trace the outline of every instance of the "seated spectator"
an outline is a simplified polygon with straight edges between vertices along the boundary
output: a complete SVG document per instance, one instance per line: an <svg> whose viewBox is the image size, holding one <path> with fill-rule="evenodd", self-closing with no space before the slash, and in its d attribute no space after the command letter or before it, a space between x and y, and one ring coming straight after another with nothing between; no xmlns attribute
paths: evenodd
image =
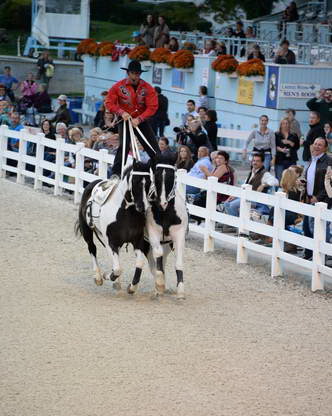
<svg viewBox="0 0 332 416"><path fill-rule="evenodd" d="M162 155L168 157L173 158L174 160L176 159L176 155L175 152L172 151L169 146L169 141L167 137L161 137L158 142L159 148Z"/></svg>
<svg viewBox="0 0 332 416"><path fill-rule="evenodd" d="M179 45L178 41L175 37L171 37L169 41L169 49L171 52L175 52L179 50Z"/></svg>
<svg viewBox="0 0 332 416"><path fill-rule="evenodd" d="M103 119L100 123L98 127L100 127L104 133L114 133L114 134L118 133L118 123L119 121L116 115L108 110L106 110L104 114L104 118Z"/></svg>
<svg viewBox="0 0 332 416"><path fill-rule="evenodd" d="M56 134L58 135L67 142L69 142L68 133L68 129L65 123L60 122L56 124Z"/></svg>
<svg viewBox="0 0 332 416"><path fill-rule="evenodd" d="M191 152L188 146L182 145L178 147L178 155L175 167L176 166L177 169L185 169L188 173L194 165L194 161L193 161Z"/></svg>
<svg viewBox="0 0 332 416"><path fill-rule="evenodd" d="M203 165L200 166L201 171L204 173L206 178L213 176L218 178L218 183L225 183L229 185L234 185L234 170L229 164L229 154L224 151L218 151L215 160L215 168L211 172ZM207 194L205 189L199 193L195 195L193 203L194 205L202 207L206 207L206 198ZM224 201L228 199L228 195L217 193L217 204L223 203ZM197 221L199 226L202 220L201 217L191 216L191 218Z"/></svg>
<svg viewBox="0 0 332 416"><path fill-rule="evenodd" d="M3 101L12 102L10 98L6 92L6 89L4 84L0 84L0 101Z"/></svg>
<svg viewBox="0 0 332 416"><path fill-rule="evenodd" d="M245 148L243 150L243 159L245 160L247 156L247 150L249 145L253 140L253 152L261 152L264 156L264 165L266 170L270 171L271 164L272 158L274 158L276 153L275 136L273 131L267 127L269 119L267 115L262 115L259 119L259 129L256 129L251 132L246 142Z"/></svg>
<svg viewBox="0 0 332 416"><path fill-rule="evenodd" d="M154 34L156 25L155 24L154 17L150 14L148 14L145 21L144 21L140 27L140 33L143 41L145 45L149 48L153 48L154 46Z"/></svg>
<svg viewBox="0 0 332 416"><path fill-rule="evenodd" d="M256 45L253 45L251 53L249 54L247 59L249 60L252 59L261 59L264 63L265 61L265 56L261 53L260 46L258 44L254 44Z"/></svg>
<svg viewBox="0 0 332 416"><path fill-rule="evenodd" d="M66 124L68 126L71 122L71 118L70 113L67 107L67 96L63 94L62 94L58 96L58 100L59 106L56 112L55 116L51 121L55 123L62 122Z"/></svg>
<svg viewBox="0 0 332 416"><path fill-rule="evenodd" d="M30 98L32 103L34 102L34 97L35 95L38 91L38 84L34 79L33 73L29 72L27 76L27 79L21 83L20 87L21 91L23 97L27 97Z"/></svg>
<svg viewBox="0 0 332 416"><path fill-rule="evenodd" d="M195 109L196 105L195 101L190 99L189 99L186 104L187 106L187 111L186 113L182 115L182 122L183 126L187 126L188 125L188 121L187 119L189 115L193 116L194 118L198 117L198 114Z"/></svg>
<svg viewBox="0 0 332 416"><path fill-rule="evenodd" d="M332 205L332 200L329 198L325 188L325 177L328 166L332 166L332 158L327 155L328 143L326 139L318 136L314 141L311 150L311 160L309 165L305 172L306 186L307 195L306 202L313 205L318 202L326 202L328 205L329 210ZM305 236L312 238L313 236L313 225L311 217L305 216L303 223L303 231ZM312 256L312 251L306 248L304 254L304 259L309 260Z"/></svg>
<svg viewBox="0 0 332 416"><path fill-rule="evenodd" d="M197 101L197 108L202 107L206 107L204 108L208 109L208 97L207 95L208 91L206 86L200 86L199 89L199 97Z"/></svg>
<svg viewBox="0 0 332 416"><path fill-rule="evenodd" d="M47 91L47 88L45 84L40 84L39 87L39 92L35 95L34 100L34 105L38 112L43 113L48 113L52 112L51 103L51 99Z"/></svg>
<svg viewBox="0 0 332 416"><path fill-rule="evenodd" d="M216 45L216 49L215 49L217 57L218 56L227 54L227 48L225 42L221 41L217 41Z"/></svg>
<svg viewBox="0 0 332 416"><path fill-rule="evenodd" d="M206 113L206 121L204 125L204 129L206 130L208 137L209 141L211 144L212 150L217 150L217 134L218 130L217 123L217 114L215 110L208 110Z"/></svg>
<svg viewBox="0 0 332 416"><path fill-rule="evenodd" d="M212 39L208 40L207 40L205 44L205 48L203 53L209 56L216 56L216 40Z"/></svg>
<svg viewBox="0 0 332 416"><path fill-rule="evenodd" d="M159 16L158 19L158 24L155 28L154 37L154 47L156 48L163 47L165 43L168 43L169 39L169 28L163 16Z"/></svg>
<svg viewBox="0 0 332 416"><path fill-rule="evenodd" d="M304 162L305 168L309 166L311 158L311 148L316 138L325 137L325 132L320 122L320 114L314 110L309 113L309 126L310 128L304 141L303 142L303 153L302 158Z"/></svg>
<svg viewBox="0 0 332 416"><path fill-rule="evenodd" d="M52 140L56 140L55 130L53 126L48 119L44 119L41 123L40 128L41 128L41 132L44 133L45 137ZM56 149L51 147L45 146L44 151L44 160L53 163L55 163L56 157ZM49 177L52 173L48 170L44 170L43 175Z"/></svg>
<svg viewBox="0 0 332 416"><path fill-rule="evenodd" d="M206 122L206 120L207 108L203 106L199 107L198 106L197 112L198 110L198 118L200 121L203 128Z"/></svg>
<svg viewBox="0 0 332 416"><path fill-rule="evenodd" d="M86 147L93 149L95 144L98 140L99 136L102 134L102 130L98 127L94 127L96 128L91 129L89 133L89 139L87 139L86 143Z"/></svg>
<svg viewBox="0 0 332 416"><path fill-rule="evenodd" d="M248 26L245 33L246 38L250 38L248 39L254 38L256 37L254 31L253 27L252 26Z"/></svg>
<svg viewBox="0 0 332 416"><path fill-rule="evenodd" d="M14 90L16 90L19 84L19 81L14 77L12 75L10 66L5 66L4 69L4 74L0 76L0 84L4 85L6 90L6 94L9 98L12 103L14 104L15 100Z"/></svg>
<svg viewBox="0 0 332 416"><path fill-rule="evenodd" d="M285 38L280 44L280 48L276 53L275 60L274 58L274 63L279 64L296 64L296 58L294 52L289 49L289 41Z"/></svg>
<svg viewBox="0 0 332 416"><path fill-rule="evenodd" d="M283 171L292 165L296 164L298 159L297 152L300 146L300 142L298 136L290 133L290 127L288 119L284 118L286 119L281 120L279 128L275 135L276 139L276 150L275 171L275 175L280 183Z"/></svg>
<svg viewBox="0 0 332 416"><path fill-rule="evenodd" d="M321 89L317 96L307 101L306 106L312 111L317 111L320 115L320 122L323 126L326 122L332 121L332 91L331 87L326 89Z"/></svg>
<svg viewBox="0 0 332 416"><path fill-rule="evenodd" d="M152 129L153 129L155 135L159 137L163 137L164 135L164 131L166 126L169 125L168 110L168 99L164 94L163 96L162 91L160 87L156 86L155 89L156 92L158 97L158 108L156 112L151 118L150 120Z"/></svg>
<svg viewBox="0 0 332 416"><path fill-rule="evenodd" d="M290 128L290 133L293 134L298 135L296 136L300 139L302 135L301 131L300 124L296 118L295 119L296 111L293 109L287 109L285 112L286 118L288 119Z"/></svg>
<svg viewBox="0 0 332 416"><path fill-rule="evenodd" d="M69 142L72 144L76 144L80 142L85 142L85 140L83 136L83 133L81 129L77 127L74 127L68 130L68 132Z"/></svg>
<svg viewBox="0 0 332 416"><path fill-rule="evenodd" d="M9 126L10 124L10 115L9 106L7 101L0 101L0 125L4 124L5 125Z"/></svg>
<svg viewBox="0 0 332 416"><path fill-rule="evenodd" d="M324 126L325 136L329 144L329 148L328 150L330 154L332 151L332 122L328 122L324 124ZM1 106L1 101L0 104Z"/></svg>
<svg viewBox="0 0 332 416"><path fill-rule="evenodd" d="M251 166L251 170L244 184L251 184L253 190L258 192L262 192L266 193L270 187L277 186L279 184L278 180L267 171L264 166L264 154L260 153L253 155ZM233 216L239 216L240 202L240 198L230 196L226 201L224 205L226 213ZM252 208L256 210L263 215L269 213L269 209L266 205L259 203L252 203Z"/></svg>
<svg viewBox="0 0 332 416"><path fill-rule="evenodd" d="M232 27L230 26L226 28L225 35L226 37L230 38L234 36L234 31Z"/></svg>
<svg viewBox="0 0 332 416"><path fill-rule="evenodd" d="M98 136L98 138L93 147L93 150L97 150L105 149L107 150L109 154L116 155L117 150L119 146L119 135L114 133L107 133L103 132L102 134Z"/></svg>
<svg viewBox="0 0 332 416"><path fill-rule="evenodd" d="M213 168L212 164L209 157L209 150L206 146L201 146L198 150L198 159L197 161L191 169L188 174L190 176L203 179L205 177L205 173L201 170L200 166L205 166L207 169L207 171L211 172ZM196 194L200 192L199 188L193 186L187 185L186 190L186 194Z"/></svg>

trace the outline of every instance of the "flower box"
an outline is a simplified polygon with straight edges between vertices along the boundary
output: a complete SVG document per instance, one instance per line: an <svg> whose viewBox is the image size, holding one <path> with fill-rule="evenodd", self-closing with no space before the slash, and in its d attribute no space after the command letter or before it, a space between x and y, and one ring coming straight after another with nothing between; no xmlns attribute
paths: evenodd
<svg viewBox="0 0 332 416"><path fill-rule="evenodd" d="M194 70L194 68L192 67L190 68L174 68L177 69L178 71L192 73Z"/></svg>
<svg viewBox="0 0 332 416"><path fill-rule="evenodd" d="M247 80L257 82L264 82L264 76L257 75L255 76L249 76L243 77Z"/></svg>
<svg viewBox="0 0 332 416"><path fill-rule="evenodd" d="M154 66L155 64L155 68L164 69L172 69L172 68L169 64L165 63L155 63Z"/></svg>
<svg viewBox="0 0 332 416"><path fill-rule="evenodd" d="M152 62L148 60L145 60L141 61L142 66L146 67L150 67L152 66Z"/></svg>
<svg viewBox="0 0 332 416"><path fill-rule="evenodd" d="M229 73L227 74L229 78L234 78L234 79L238 78L238 74L235 72L231 72L233 73Z"/></svg>

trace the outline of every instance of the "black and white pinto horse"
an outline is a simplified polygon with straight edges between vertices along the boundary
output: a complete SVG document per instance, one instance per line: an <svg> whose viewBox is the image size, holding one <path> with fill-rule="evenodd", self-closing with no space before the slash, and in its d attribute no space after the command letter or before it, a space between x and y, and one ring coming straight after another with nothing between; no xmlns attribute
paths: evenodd
<svg viewBox="0 0 332 416"><path fill-rule="evenodd" d="M94 270L96 271L95 282L98 286L103 284L103 279L117 281L113 286L119 290L121 286L119 279L122 271L120 264L119 251L122 246L127 243L131 243L134 248L136 257L135 272L132 283L133 286L137 285L141 275L144 262L144 253L146 256L149 248L148 244L144 239L144 231L146 223L146 214L147 210L150 205L148 201L152 188L152 178L149 165L138 162L134 162L133 166L129 167L123 174L123 178L119 183L105 203L100 208L98 218L93 218L90 198L94 188L102 180L97 180L91 183L85 188L79 208L79 217L76 226L76 234L80 233L83 237L88 246L89 252L92 258ZM97 260L97 250L94 241L94 235L102 242L112 260L113 268L111 274L102 273Z"/></svg>
<svg viewBox="0 0 332 416"><path fill-rule="evenodd" d="M188 224L188 215L185 200L176 188L176 175L174 162L171 158L157 157L154 171L155 187L155 197L147 211L146 225L147 235L151 248L148 257L151 272L155 277L155 285L157 294L163 294L165 290L165 278L164 269L168 255L173 248L175 255L175 265L177 280L177 299L184 299L183 263L185 240ZM151 250L152 254L153 259L151 259Z"/></svg>

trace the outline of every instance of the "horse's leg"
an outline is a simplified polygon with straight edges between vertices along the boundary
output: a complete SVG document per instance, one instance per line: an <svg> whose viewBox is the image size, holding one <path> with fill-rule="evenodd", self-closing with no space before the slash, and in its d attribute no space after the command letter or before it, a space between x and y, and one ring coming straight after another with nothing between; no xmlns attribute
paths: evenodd
<svg viewBox="0 0 332 416"><path fill-rule="evenodd" d="M160 243L161 237L160 233L154 230L151 232L149 232L149 239L152 249L153 256L156 262L155 283L155 287L158 295L164 293L165 289L165 283L163 263L163 249Z"/></svg>
<svg viewBox="0 0 332 416"><path fill-rule="evenodd" d="M105 280L110 280L114 282L113 287L118 290L122 289L121 288L121 284L119 278L121 274L120 260L119 257L119 249L115 249L113 250L109 245L105 245L108 253L112 260L112 272L107 274L105 272L104 277Z"/></svg>
<svg viewBox="0 0 332 416"><path fill-rule="evenodd" d="M93 269L95 272L95 276L94 280L97 286L98 285L99 286L103 284L103 280L102 273L97 260L97 250L93 237L93 230L87 225L85 221L81 221L80 226L82 235L84 239L88 246L88 249L92 259Z"/></svg>
<svg viewBox="0 0 332 416"><path fill-rule="evenodd" d="M144 263L144 257L143 252L139 249L135 249L136 260L135 269L135 273L131 285L130 283L126 291L130 294L134 294L135 293L140 280L141 275Z"/></svg>
<svg viewBox="0 0 332 416"><path fill-rule="evenodd" d="M177 298L180 299L184 299L185 297L184 291L183 272L183 257L185 242L185 233L181 233L175 236L174 234L174 244L175 254L176 264L175 264L177 280Z"/></svg>

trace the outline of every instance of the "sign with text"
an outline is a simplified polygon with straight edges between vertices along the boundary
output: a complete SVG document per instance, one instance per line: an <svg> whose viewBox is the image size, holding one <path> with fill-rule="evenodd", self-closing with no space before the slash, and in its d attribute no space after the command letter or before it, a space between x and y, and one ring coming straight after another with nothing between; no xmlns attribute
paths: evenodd
<svg viewBox="0 0 332 416"><path fill-rule="evenodd" d="M316 97L316 94L319 92L320 88L320 84L303 84L282 83L280 86L279 93L279 97L285 98L304 99L308 99Z"/></svg>
<svg viewBox="0 0 332 416"><path fill-rule="evenodd" d="M155 66L153 67L152 82L154 84L161 85L162 83L162 69L160 68L156 68Z"/></svg>
<svg viewBox="0 0 332 416"><path fill-rule="evenodd" d="M249 80L247 80L240 78L239 80L237 94L237 101L239 104L243 104L252 105L253 101L254 86L254 82Z"/></svg>

